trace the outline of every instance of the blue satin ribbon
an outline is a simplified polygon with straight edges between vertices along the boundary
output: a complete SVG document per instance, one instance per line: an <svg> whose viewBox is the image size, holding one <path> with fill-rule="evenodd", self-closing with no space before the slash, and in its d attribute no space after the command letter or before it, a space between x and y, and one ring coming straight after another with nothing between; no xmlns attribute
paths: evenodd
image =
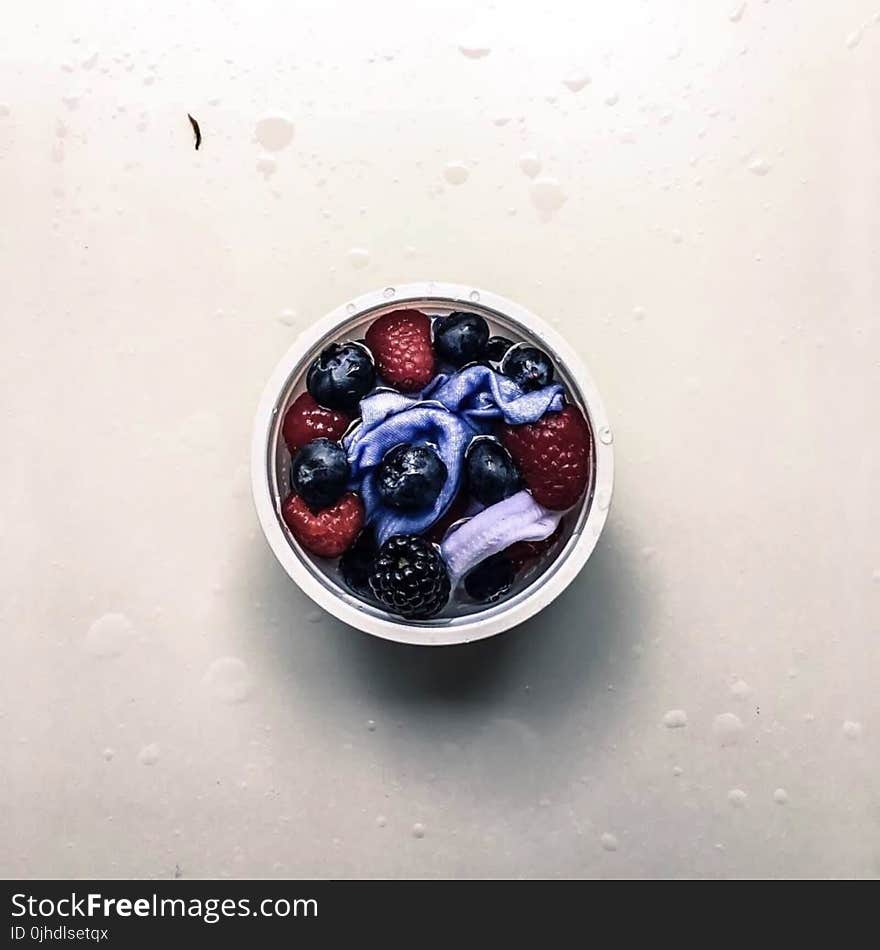
<svg viewBox="0 0 880 950"><path fill-rule="evenodd" d="M443 514L459 490L465 451L474 436L490 433L493 422L502 420L513 425L537 421L548 411L560 411L563 406L563 387L555 383L527 394L512 380L484 366L471 366L453 374L439 374L418 396L406 396L396 392L381 390L361 400L361 423L343 441L352 470L350 488L360 493L364 503L367 523L373 524L379 544L396 534L422 534ZM448 477L434 505L422 511L404 512L385 506L375 485L377 468L386 452L400 443L427 444L434 446L447 467Z"/></svg>

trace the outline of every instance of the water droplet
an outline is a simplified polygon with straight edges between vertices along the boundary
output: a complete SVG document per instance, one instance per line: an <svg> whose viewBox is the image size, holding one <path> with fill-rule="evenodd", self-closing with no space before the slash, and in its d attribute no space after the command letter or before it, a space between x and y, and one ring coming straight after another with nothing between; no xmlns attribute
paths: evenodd
<svg viewBox="0 0 880 950"><path fill-rule="evenodd" d="M80 96L78 95L72 95L68 96L62 96L62 101L70 110L74 110L78 107Z"/></svg>
<svg viewBox="0 0 880 950"><path fill-rule="evenodd" d="M740 679L733 683L730 688L731 694L736 698L742 700L746 699L751 693L751 688L745 681Z"/></svg>
<svg viewBox="0 0 880 950"><path fill-rule="evenodd" d="M108 747L103 750L102 755L105 761L110 762L114 758L115 754L115 750L109 747Z"/></svg>
<svg viewBox="0 0 880 950"><path fill-rule="evenodd" d="M858 46L861 41L863 34L863 28L859 27L847 36L845 40L845 44L848 49L853 49Z"/></svg>
<svg viewBox="0 0 880 950"><path fill-rule="evenodd" d="M354 313L356 309L355 305L352 303L348 303L346 306L346 313L350 315Z"/></svg>
<svg viewBox="0 0 880 950"><path fill-rule="evenodd" d="M81 61L81 68L84 70L91 70L96 64L100 54L96 51Z"/></svg>
<svg viewBox="0 0 880 950"><path fill-rule="evenodd" d="M789 799L788 793L785 789L780 787L775 790L773 794L773 801L780 805L784 805L788 803Z"/></svg>
<svg viewBox="0 0 880 950"><path fill-rule="evenodd" d="M297 317L296 311L290 308L285 308L280 313L278 317L279 322L286 326L292 326L296 323Z"/></svg>
<svg viewBox="0 0 880 950"><path fill-rule="evenodd" d="M876 583L880 583L880 568L878 568L873 571L872 576L872 580Z"/></svg>
<svg viewBox="0 0 880 950"><path fill-rule="evenodd" d="M143 747L138 754L138 760L142 765L151 766L158 762L160 755L160 747L154 742Z"/></svg>
<svg viewBox="0 0 880 950"><path fill-rule="evenodd" d="M602 443L606 445L609 445L613 443L613 433L610 427L604 426L599 429L599 438Z"/></svg>
<svg viewBox="0 0 880 950"><path fill-rule="evenodd" d="M387 819L384 815L380 815L376 817L376 825L380 828L386 827L387 823Z"/></svg>
<svg viewBox="0 0 880 950"><path fill-rule="evenodd" d="M394 287L386 287L383 291L383 297L386 299L390 299L394 297L396 292Z"/></svg>
<svg viewBox="0 0 880 950"><path fill-rule="evenodd" d="M459 51L466 57L470 59L479 59L484 58L491 53L491 47L486 41L487 37L482 37L478 35L466 36L459 42Z"/></svg>
<svg viewBox="0 0 880 950"><path fill-rule="evenodd" d="M255 125L255 137L258 143L268 151L279 151L283 149L292 141L294 134L294 126L292 121L285 115L279 113L265 115L258 120Z"/></svg>
<svg viewBox="0 0 880 950"><path fill-rule="evenodd" d="M419 839L424 838L426 831L425 825L417 821L412 828L412 834L415 838Z"/></svg>
<svg viewBox="0 0 880 950"><path fill-rule="evenodd" d="M638 321L644 320L646 313L644 307L640 306L635 306L632 311L634 319Z"/></svg>
<svg viewBox="0 0 880 950"><path fill-rule="evenodd" d="M731 805L735 807L743 807L746 803L748 797L746 792L738 788L728 791L728 800Z"/></svg>
<svg viewBox="0 0 880 950"><path fill-rule="evenodd" d="M677 244L681 244L683 241L683 235L681 231L677 229L672 229L671 236L673 243Z"/></svg>
<svg viewBox="0 0 880 950"><path fill-rule="evenodd" d="M472 290L469 295L469 299L473 302L479 302L480 298L480 292L476 290Z"/></svg>
<svg viewBox="0 0 880 950"><path fill-rule="evenodd" d="M848 720L843 723L843 733L848 739L855 740L862 736L863 729L862 724L855 721Z"/></svg>
<svg viewBox="0 0 880 950"><path fill-rule="evenodd" d="M566 196L557 180L549 176L535 179L530 187L531 200L543 218L548 218L563 206L566 200Z"/></svg>
<svg viewBox="0 0 880 950"><path fill-rule="evenodd" d="M351 265L357 269L364 269L370 262L370 255L369 251L363 248L352 248L348 253L348 258Z"/></svg>
<svg viewBox="0 0 880 950"><path fill-rule="evenodd" d="M588 85L591 81L591 77L586 72L576 72L563 80L563 84L573 93L578 93Z"/></svg>
<svg viewBox="0 0 880 950"><path fill-rule="evenodd" d="M248 699L252 691L252 682L247 665L240 659L228 656L219 658L210 665L203 678L203 682L214 698L224 703L233 704L244 702Z"/></svg>
<svg viewBox="0 0 880 950"><path fill-rule="evenodd" d="M741 738L743 730L743 724L739 717L732 713L724 713L715 717L713 724L713 731L721 746L726 747L738 744Z"/></svg>
<svg viewBox="0 0 880 950"><path fill-rule="evenodd" d="M678 766L674 766L672 770L672 774L676 777L680 777L683 773L682 767Z"/></svg>
<svg viewBox="0 0 880 950"><path fill-rule="evenodd" d="M506 125L510 122L510 116L500 115L495 117L492 121L495 126L502 127Z"/></svg>
<svg viewBox="0 0 880 950"><path fill-rule="evenodd" d="M8 117L11 113L10 107L4 103L0 103L0 118L4 118Z"/></svg>
<svg viewBox="0 0 880 950"><path fill-rule="evenodd" d="M607 511L610 505L611 497L611 493L607 490L602 490L597 493L596 500L597 506L600 511Z"/></svg>
<svg viewBox="0 0 880 950"><path fill-rule="evenodd" d="M755 156L749 160L747 167L749 171L758 176L764 176L768 174L771 169L771 166L767 160L759 156Z"/></svg>
<svg viewBox="0 0 880 950"><path fill-rule="evenodd" d="M135 631L129 619L121 613L107 613L92 623L85 636L84 647L87 652L95 656L104 657L113 657L121 655L128 648L135 637Z"/></svg>
<svg viewBox="0 0 880 950"><path fill-rule="evenodd" d="M606 832L601 835L600 840L602 848L606 851L611 852L617 852L619 845L618 840L615 835L608 832Z"/></svg>
<svg viewBox="0 0 880 950"><path fill-rule="evenodd" d="M267 180L277 172L277 163L276 159L269 155L261 155L256 162L256 170Z"/></svg>
<svg viewBox="0 0 880 950"><path fill-rule="evenodd" d="M616 105L619 101L619 96L616 92L608 94L605 98L604 102L607 106L612 107Z"/></svg>
<svg viewBox="0 0 880 950"><path fill-rule="evenodd" d="M375 732L376 728L376 722L371 719L367 721L367 729L371 732Z"/></svg>
<svg viewBox="0 0 880 950"><path fill-rule="evenodd" d="M453 185L461 185L469 178L469 171L466 165L462 162L457 161L448 163L445 168L443 174L447 182Z"/></svg>
<svg viewBox="0 0 880 950"><path fill-rule="evenodd" d="M746 10L747 6L747 2L742 2L732 9L728 16L729 20L734 23L737 23L741 21Z"/></svg>
<svg viewBox="0 0 880 950"><path fill-rule="evenodd" d="M674 709L667 712L663 718L663 724L670 729L682 728L687 726L688 719L686 711L682 709Z"/></svg>
<svg viewBox="0 0 880 950"><path fill-rule="evenodd" d="M533 153L524 153L519 160L519 168L530 178L535 178L540 172L542 168L542 163L538 156Z"/></svg>
<svg viewBox="0 0 880 950"><path fill-rule="evenodd" d="M322 611L318 610L312 610L307 616L307 621L312 624L319 623L323 620L325 615Z"/></svg>

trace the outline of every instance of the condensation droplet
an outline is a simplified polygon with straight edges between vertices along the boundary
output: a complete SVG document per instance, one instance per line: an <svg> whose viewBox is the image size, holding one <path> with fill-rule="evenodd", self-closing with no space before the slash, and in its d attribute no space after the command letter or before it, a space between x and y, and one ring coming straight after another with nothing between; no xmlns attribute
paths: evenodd
<svg viewBox="0 0 880 950"><path fill-rule="evenodd" d="M663 723L667 728L672 729L687 727L688 719L686 711L682 709L674 709L667 712L663 718Z"/></svg>
<svg viewBox="0 0 880 950"><path fill-rule="evenodd" d="M256 162L256 169L266 180L277 172L277 162L275 158L269 155L261 155Z"/></svg>
<svg viewBox="0 0 880 950"><path fill-rule="evenodd" d="M591 78L587 73L581 72L577 72L564 79L563 83L571 92L576 93L582 90L591 82Z"/></svg>
<svg viewBox="0 0 880 950"><path fill-rule="evenodd" d="M292 326L296 323L297 317L296 311L290 308L285 308L280 313L278 317L279 322L286 326Z"/></svg>
<svg viewBox="0 0 880 950"><path fill-rule="evenodd" d="M356 309L355 305L352 303L348 303L346 306L346 313L350 315L354 313Z"/></svg>
<svg viewBox="0 0 880 950"><path fill-rule="evenodd" d="M538 156L533 153L524 153L519 160L519 168L530 178L535 178L540 172L542 168L542 163Z"/></svg>
<svg viewBox="0 0 880 950"><path fill-rule="evenodd" d="M599 429L599 438L602 443L606 445L609 445L613 443L613 433L610 427L604 426Z"/></svg>
<svg viewBox="0 0 880 950"><path fill-rule="evenodd" d="M158 762L160 755L160 747L154 742L143 747L138 754L138 760L142 765L151 766Z"/></svg>
<svg viewBox="0 0 880 950"><path fill-rule="evenodd" d="M109 747L108 747L103 750L102 755L105 761L110 762L114 758L115 754L115 750Z"/></svg>
<svg viewBox="0 0 880 950"><path fill-rule="evenodd" d="M85 636L84 647L86 651L94 656L103 657L113 657L121 655L128 648L135 637L135 631L129 619L121 613L107 613L92 623Z"/></svg>
<svg viewBox="0 0 880 950"><path fill-rule="evenodd" d="M412 836L418 839L424 838L426 831L425 825L417 821L412 828Z"/></svg>
<svg viewBox="0 0 880 950"><path fill-rule="evenodd" d="M635 306L632 311L634 319L638 321L644 320L646 313L644 307L640 306Z"/></svg>
<svg viewBox="0 0 880 950"><path fill-rule="evenodd" d="M566 196L559 183L556 179L549 177L535 179L530 187L531 200L543 218L548 218L562 207L566 200Z"/></svg>
<svg viewBox="0 0 880 950"><path fill-rule="evenodd" d="M862 736L863 729L862 724L856 721L848 720L844 722L842 727L844 735L849 739L854 740Z"/></svg>
<svg viewBox="0 0 880 950"><path fill-rule="evenodd" d="M394 297L396 292L394 287L386 287L383 291L383 297L386 299L390 299Z"/></svg>
<svg viewBox="0 0 880 950"><path fill-rule="evenodd" d="M321 622L325 616L323 612L319 610L310 611L306 618L308 622L313 624Z"/></svg>
<svg viewBox="0 0 880 950"><path fill-rule="evenodd" d="M477 36L465 36L459 43L459 51L466 57L470 59L479 59L484 58L491 53L491 46L486 42L486 38Z"/></svg>
<svg viewBox="0 0 880 950"><path fill-rule="evenodd" d="M376 730L376 722L372 719L367 721L367 727L368 731L373 732Z"/></svg>
<svg viewBox="0 0 880 950"><path fill-rule="evenodd" d="M387 818L383 815L377 816L375 821L377 826L380 828L386 827L387 823Z"/></svg>
<svg viewBox="0 0 880 950"><path fill-rule="evenodd" d="M469 175L469 171L466 165L462 162L449 162L444 169L444 177L447 182L453 185L460 185L467 181Z"/></svg>
<svg viewBox="0 0 880 950"><path fill-rule="evenodd" d="M728 791L728 800L731 805L735 807L743 807L745 804L748 796L746 792L738 788Z"/></svg>
<svg viewBox="0 0 880 950"><path fill-rule="evenodd" d="M859 27L847 36L845 40L845 44L848 49L853 49L858 46L861 41L863 34L863 29Z"/></svg>
<svg viewBox="0 0 880 950"><path fill-rule="evenodd" d="M619 101L619 95L615 92L607 95L604 100L605 105L611 107L615 106Z"/></svg>
<svg viewBox="0 0 880 950"><path fill-rule="evenodd" d="M784 805L788 803L789 799L788 793L785 789L780 787L775 790L773 794L773 801L780 805Z"/></svg>
<svg viewBox="0 0 880 950"><path fill-rule="evenodd" d="M747 166L749 171L758 176L764 176L768 174L771 169L771 166L767 160L759 156L755 156L749 161Z"/></svg>
<svg viewBox="0 0 880 950"><path fill-rule="evenodd" d="M370 253L366 249L357 247L351 249L348 253L348 258L351 265L357 269L364 269L370 262Z"/></svg>
<svg viewBox="0 0 880 950"><path fill-rule="evenodd" d="M744 680L740 679L733 683L730 688L731 694L736 698L742 700L746 699L751 693L751 687Z"/></svg>
<svg viewBox="0 0 880 950"><path fill-rule="evenodd" d="M0 118L4 118L8 117L11 113L10 107L4 103L0 103Z"/></svg>
<svg viewBox="0 0 880 950"><path fill-rule="evenodd" d="M672 770L672 774L676 777L680 777L683 773L682 767L678 766L674 766Z"/></svg>
<svg viewBox="0 0 880 950"><path fill-rule="evenodd" d="M608 490L602 490L597 493L596 500L597 506L600 511L607 511L610 505L611 495Z"/></svg>
<svg viewBox="0 0 880 950"><path fill-rule="evenodd" d="M480 298L480 292L476 290L472 290L469 295L469 299L473 302L479 302Z"/></svg>
<svg viewBox="0 0 880 950"><path fill-rule="evenodd" d="M713 725L713 731L722 748L738 744L741 738L743 731L743 723L737 715L728 712L716 716Z"/></svg>
<svg viewBox="0 0 880 950"><path fill-rule="evenodd" d="M258 143L268 151L279 151L285 148L292 141L294 134L294 124L288 117L280 113L264 115L255 123L255 137Z"/></svg>
<svg viewBox="0 0 880 950"><path fill-rule="evenodd" d="M606 851L611 852L616 852L619 846L618 839L612 833L606 832L601 835L600 840L602 848Z"/></svg>
<svg viewBox="0 0 880 950"><path fill-rule="evenodd" d="M252 691L252 682L248 667L243 661L237 658L228 656L219 658L210 665L203 678L203 682L214 698L224 703L233 704L244 702L248 699Z"/></svg>
<svg viewBox="0 0 880 950"><path fill-rule="evenodd" d="M728 17L731 22L736 23L741 21L746 10L747 6L747 2L742 2L730 11Z"/></svg>

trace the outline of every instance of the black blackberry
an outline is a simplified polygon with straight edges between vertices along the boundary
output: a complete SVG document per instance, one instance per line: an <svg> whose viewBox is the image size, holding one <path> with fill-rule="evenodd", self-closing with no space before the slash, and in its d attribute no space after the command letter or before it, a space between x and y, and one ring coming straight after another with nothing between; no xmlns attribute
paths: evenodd
<svg viewBox="0 0 880 950"><path fill-rule="evenodd" d="M450 581L443 561L436 547L424 539L415 535L396 535L387 540L379 550L369 582L373 595L390 611L409 619L427 619L439 612L447 602L450 592Z"/></svg>

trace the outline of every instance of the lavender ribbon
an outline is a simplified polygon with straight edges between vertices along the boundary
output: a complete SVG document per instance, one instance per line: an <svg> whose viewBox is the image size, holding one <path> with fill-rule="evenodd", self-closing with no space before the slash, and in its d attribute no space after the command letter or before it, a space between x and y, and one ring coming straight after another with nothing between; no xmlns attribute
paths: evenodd
<svg viewBox="0 0 880 950"><path fill-rule="evenodd" d="M453 586L471 569L490 556L504 550L515 542L544 540L556 530L563 513L546 509L535 501L530 493L523 491L485 509L447 535L441 546L441 551Z"/></svg>
<svg viewBox="0 0 880 950"><path fill-rule="evenodd" d="M441 517L458 492L461 483L464 454L474 436L488 433L494 420L502 420L513 425L536 421L548 411L560 411L563 405L563 388L556 383L526 394L514 381L483 366L472 366L451 375L439 374L417 397L406 396L396 392L381 390L361 400L361 423L343 441L352 471L350 489L360 492L365 506L367 522L373 524L379 544L396 534L421 534ZM429 444L436 448L448 471L448 477L433 506L423 511L403 512L386 506L382 501L375 483L378 466L387 451L400 443Z"/></svg>

